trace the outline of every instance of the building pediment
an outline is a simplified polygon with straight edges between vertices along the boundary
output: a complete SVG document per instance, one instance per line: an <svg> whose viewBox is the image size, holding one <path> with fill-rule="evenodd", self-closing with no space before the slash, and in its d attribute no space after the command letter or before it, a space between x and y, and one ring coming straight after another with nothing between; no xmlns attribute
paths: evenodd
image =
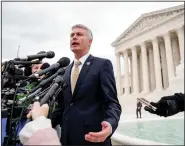
<svg viewBox="0 0 185 146"><path fill-rule="evenodd" d="M172 18L182 13L184 13L184 5L179 5L181 6L178 6L161 10L148 13L143 14L128 28L110 45L114 46L122 41L123 41L134 36L151 28Z"/></svg>

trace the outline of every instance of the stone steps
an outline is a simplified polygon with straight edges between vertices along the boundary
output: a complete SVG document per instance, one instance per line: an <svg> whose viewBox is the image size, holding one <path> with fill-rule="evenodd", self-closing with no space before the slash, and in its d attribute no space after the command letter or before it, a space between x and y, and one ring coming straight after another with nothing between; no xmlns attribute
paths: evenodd
<svg viewBox="0 0 185 146"><path fill-rule="evenodd" d="M148 93L142 93L138 95L130 94L132 95L123 95L119 97L120 104L122 105L122 114L121 119L130 119L136 118L136 108L137 98L141 98L141 97L146 99L150 101L156 102L161 99L161 97L174 94L175 93L181 92L184 93L184 63L179 65L176 68L176 77L170 80L170 87L165 90L155 91ZM156 117L156 115L153 115L147 112L143 109L144 105L143 104L142 111L142 115L145 117Z"/></svg>

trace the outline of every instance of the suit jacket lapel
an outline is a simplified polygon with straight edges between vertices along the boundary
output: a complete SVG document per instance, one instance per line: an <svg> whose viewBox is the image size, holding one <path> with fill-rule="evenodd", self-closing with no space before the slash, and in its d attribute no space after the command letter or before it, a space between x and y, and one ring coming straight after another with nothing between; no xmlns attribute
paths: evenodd
<svg viewBox="0 0 185 146"><path fill-rule="evenodd" d="M85 63L84 63L79 75L76 85L74 90L73 97L75 97L75 96L78 91L80 87L80 86L85 78L92 63L93 59L94 59L92 55L88 55L90 56L86 59Z"/></svg>
<svg viewBox="0 0 185 146"><path fill-rule="evenodd" d="M68 95L64 96L66 97L66 100L70 102L72 98L71 85L71 72L73 65L73 63L72 63L67 67L66 68L64 76L64 81L67 83L68 87L64 92Z"/></svg>

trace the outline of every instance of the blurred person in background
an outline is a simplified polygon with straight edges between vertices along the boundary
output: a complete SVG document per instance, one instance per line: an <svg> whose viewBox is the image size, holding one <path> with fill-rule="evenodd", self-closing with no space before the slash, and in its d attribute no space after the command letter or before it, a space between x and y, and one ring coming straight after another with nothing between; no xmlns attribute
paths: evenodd
<svg viewBox="0 0 185 146"><path fill-rule="evenodd" d="M139 114L141 119L141 113L142 103L141 102L137 100L136 115L138 119L138 112Z"/></svg>

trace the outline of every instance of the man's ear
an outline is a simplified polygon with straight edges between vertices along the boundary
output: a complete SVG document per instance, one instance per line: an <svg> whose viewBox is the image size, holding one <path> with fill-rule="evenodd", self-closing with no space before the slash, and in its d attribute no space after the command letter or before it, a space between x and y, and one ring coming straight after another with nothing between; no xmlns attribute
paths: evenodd
<svg viewBox="0 0 185 146"><path fill-rule="evenodd" d="M92 42L92 40L89 40L89 48L91 46Z"/></svg>

